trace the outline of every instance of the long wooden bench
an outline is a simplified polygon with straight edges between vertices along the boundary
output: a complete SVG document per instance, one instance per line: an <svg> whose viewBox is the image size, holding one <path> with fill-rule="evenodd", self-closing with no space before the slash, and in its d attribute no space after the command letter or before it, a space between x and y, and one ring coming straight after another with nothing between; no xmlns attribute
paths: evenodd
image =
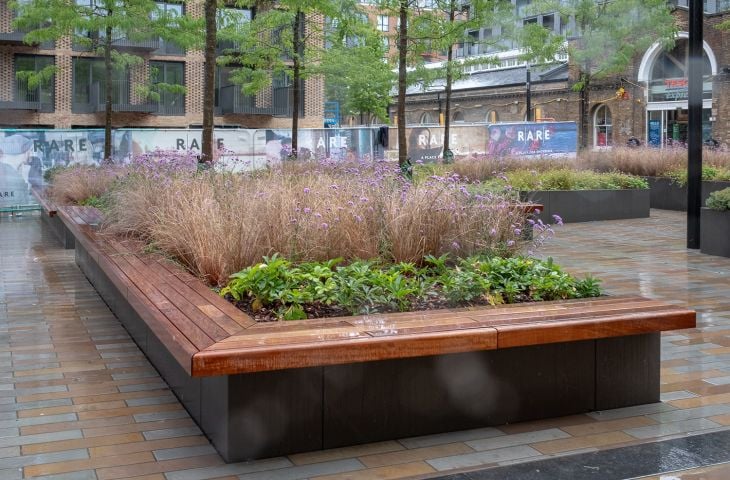
<svg viewBox="0 0 730 480"><path fill-rule="evenodd" d="M62 207L58 214L75 238L77 263L226 460L234 461L541 418L659 401L659 331L695 327L695 314L690 310L642 297L605 297L593 299L335 318L286 322L258 323L207 288L200 281L160 255L141 254L139 245L98 233L98 226L103 220L96 210L84 207Z"/></svg>
<svg viewBox="0 0 730 480"><path fill-rule="evenodd" d="M30 191L39 204L41 209L41 217L44 226L47 226L50 230L63 245L67 249L73 249L75 237L70 232L61 218L57 216L58 208L50 198L48 198L47 191L43 188L38 188L34 187Z"/></svg>

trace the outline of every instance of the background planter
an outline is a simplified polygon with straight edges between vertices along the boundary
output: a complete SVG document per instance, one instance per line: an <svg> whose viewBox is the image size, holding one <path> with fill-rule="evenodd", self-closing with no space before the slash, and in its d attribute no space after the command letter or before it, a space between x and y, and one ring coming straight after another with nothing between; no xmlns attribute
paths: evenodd
<svg viewBox="0 0 730 480"><path fill-rule="evenodd" d="M650 202L651 208L655 208L668 210L687 211L687 187L678 185L671 179L667 177L645 177L650 186ZM702 197L701 204L704 205L711 192L721 190L730 186L730 182L720 181L702 181Z"/></svg>
<svg viewBox="0 0 730 480"><path fill-rule="evenodd" d="M702 208L701 213L701 227L700 234L701 252L706 254L719 256L730 257L730 211L719 211L706 208Z"/></svg>
<svg viewBox="0 0 730 480"><path fill-rule="evenodd" d="M522 200L544 205L544 210L536 217L547 223L553 223L553 215L558 215L567 223L606 220L611 220L649 217L650 203L650 189L628 189L626 190L584 190L562 191L537 191L521 192Z"/></svg>

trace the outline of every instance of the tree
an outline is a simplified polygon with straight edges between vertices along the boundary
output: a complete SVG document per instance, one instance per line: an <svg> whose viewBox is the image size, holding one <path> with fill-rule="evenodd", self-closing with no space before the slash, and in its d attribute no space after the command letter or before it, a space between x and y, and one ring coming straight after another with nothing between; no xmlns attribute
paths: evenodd
<svg viewBox="0 0 730 480"><path fill-rule="evenodd" d="M395 77L387 61L388 48L383 42L383 38L364 17L344 16L336 19L328 19L330 26L327 32L327 52L318 68L325 79L326 98L339 101L341 113L347 115L366 114L369 122L374 118L384 122L388 120L388 108Z"/></svg>
<svg viewBox="0 0 730 480"><path fill-rule="evenodd" d="M217 15L218 11L217 4L217 0L205 0L204 5L205 40L204 47L204 57L203 114L200 163L211 162L213 158L214 103L213 99L215 95L215 78L217 51Z"/></svg>
<svg viewBox="0 0 730 480"><path fill-rule="evenodd" d="M498 59L484 55L467 59L454 59L454 46L460 44L477 49L483 53L488 49L483 47L499 47L501 38L475 39L468 37L469 32L484 26L496 27L501 26L503 30L514 23L511 4L500 0L471 0L467 3L460 0L431 0L430 9L421 11L412 21L411 43L417 42L423 45L418 50L446 51L446 60L440 63L440 68L431 68L422 71L428 74L420 75L425 88L434 78L444 79L445 100L443 154L446 160L449 150L452 87L454 82L464 76L465 68L473 64L496 63Z"/></svg>
<svg viewBox="0 0 730 480"><path fill-rule="evenodd" d="M109 162L112 157L112 139L111 134L113 93L112 78L115 69L124 69L143 61L141 56L124 51L118 47L119 40L140 41L161 38L186 47L195 40L194 25L184 17L174 15L162 9L152 0L29 0L12 2L11 6L18 14L14 22L14 27L27 33L23 41L33 44L55 41L68 36L75 44L95 53L103 58L105 102L105 128L104 159ZM44 69L39 75L47 75L48 71ZM32 80L34 74L25 74Z"/></svg>
<svg viewBox="0 0 730 480"><path fill-rule="evenodd" d="M255 94L271 84L274 77L291 79L292 101L292 156L296 156L298 149L298 134L303 82L319 73L322 59L326 52L325 43L324 18L338 18L342 12L340 8L341 2L336 0L280 0L264 9L262 4L251 21L227 31L228 38L237 46L220 57L219 63L231 66L230 81L241 86L245 94ZM237 6L251 8L257 6L257 2L249 0L238 1Z"/></svg>
<svg viewBox="0 0 730 480"><path fill-rule="evenodd" d="M588 0L562 0L538 3L537 8L544 12L556 11L564 18L570 18L574 26L563 37L536 24L527 25L521 37L526 52L524 57L529 60L552 60L559 48L567 48L570 62L578 68L578 78L572 88L580 94L580 129L581 147L586 148L588 144L588 127L590 123L590 89L595 82L623 73L632 63L637 55L643 52L657 41L670 50L676 37L677 27L668 2L664 0L606 0L602 1Z"/></svg>

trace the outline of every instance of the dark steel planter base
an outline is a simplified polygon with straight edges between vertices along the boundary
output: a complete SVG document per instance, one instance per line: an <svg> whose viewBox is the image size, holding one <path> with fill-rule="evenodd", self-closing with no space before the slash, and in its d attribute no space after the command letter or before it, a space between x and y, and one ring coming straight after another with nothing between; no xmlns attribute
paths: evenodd
<svg viewBox="0 0 730 480"><path fill-rule="evenodd" d="M676 184L670 178L664 177L645 177L650 186L651 196L650 203L652 208L680 211L687 211L687 187ZM730 182L712 181L703 181L701 188L701 205L704 205L711 192L721 190L730 186Z"/></svg>
<svg viewBox="0 0 730 480"><path fill-rule="evenodd" d="M225 460L232 462L429 434L505 424L655 402L659 401L659 333L487 351L213 377L191 378L156 337L81 244L76 242L76 261L81 269Z"/></svg>
<svg viewBox="0 0 730 480"><path fill-rule="evenodd" d="M700 233L700 249L701 253L718 256L730 257L730 211L718 211L707 208L701 208Z"/></svg>
<svg viewBox="0 0 730 480"><path fill-rule="evenodd" d="M563 191L539 191L521 192L521 198L533 203L542 204L544 208L537 218L546 223L554 223L553 215L559 215L565 223L624 219L649 217L650 205L650 191L646 189L634 189L630 190L585 190Z"/></svg>
<svg viewBox="0 0 730 480"><path fill-rule="evenodd" d="M58 215L50 216L47 211L41 211L41 217L44 225L49 228L52 233L65 249L74 249L75 245L75 238L62 221Z"/></svg>

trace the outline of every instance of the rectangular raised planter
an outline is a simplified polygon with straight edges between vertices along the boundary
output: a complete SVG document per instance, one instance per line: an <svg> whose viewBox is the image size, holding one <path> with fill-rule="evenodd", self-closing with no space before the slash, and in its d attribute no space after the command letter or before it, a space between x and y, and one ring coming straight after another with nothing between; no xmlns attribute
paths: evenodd
<svg viewBox="0 0 730 480"><path fill-rule="evenodd" d="M449 310L248 325L187 357L180 355L172 330L160 329L161 322L180 321L171 293L158 299L165 308L154 311L150 298L121 269L131 255L107 256L97 235L72 226L70 231L78 236L75 243L77 264L226 461L234 462L358 444L575 414L659 401L660 331L694 326L694 313L685 309L638 297L607 297L585 301L547 302L539 308L535 305ZM201 285L200 311L220 310L220 298ZM166 269L161 274L148 270L170 286L180 277ZM156 267L154 261L129 266L137 270ZM198 280L183 275L187 286Z"/></svg>
<svg viewBox="0 0 730 480"><path fill-rule="evenodd" d="M730 257L730 211L718 211L704 207L701 209L700 234L700 249L702 253L719 256Z"/></svg>
<svg viewBox="0 0 730 480"><path fill-rule="evenodd" d="M650 186L651 195L650 202L651 208L680 211L687 211L687 187L679 185L669 178L665 177L645 177ZM714 181L703 181L701 187L701 204L704 205L710 193L730 187L730 182Z"/></svg>
<svg viewBox="0 0 730 480"><path fill-rule="evenodd" d="M537 191L521 192L521 200L542 204L544 208L537 218L546 223L554 223L553 215L559 215L565 223L642 218L649 217L650 205L650 189L629 189L625 190L583 190L561 191Z"/></svg>

